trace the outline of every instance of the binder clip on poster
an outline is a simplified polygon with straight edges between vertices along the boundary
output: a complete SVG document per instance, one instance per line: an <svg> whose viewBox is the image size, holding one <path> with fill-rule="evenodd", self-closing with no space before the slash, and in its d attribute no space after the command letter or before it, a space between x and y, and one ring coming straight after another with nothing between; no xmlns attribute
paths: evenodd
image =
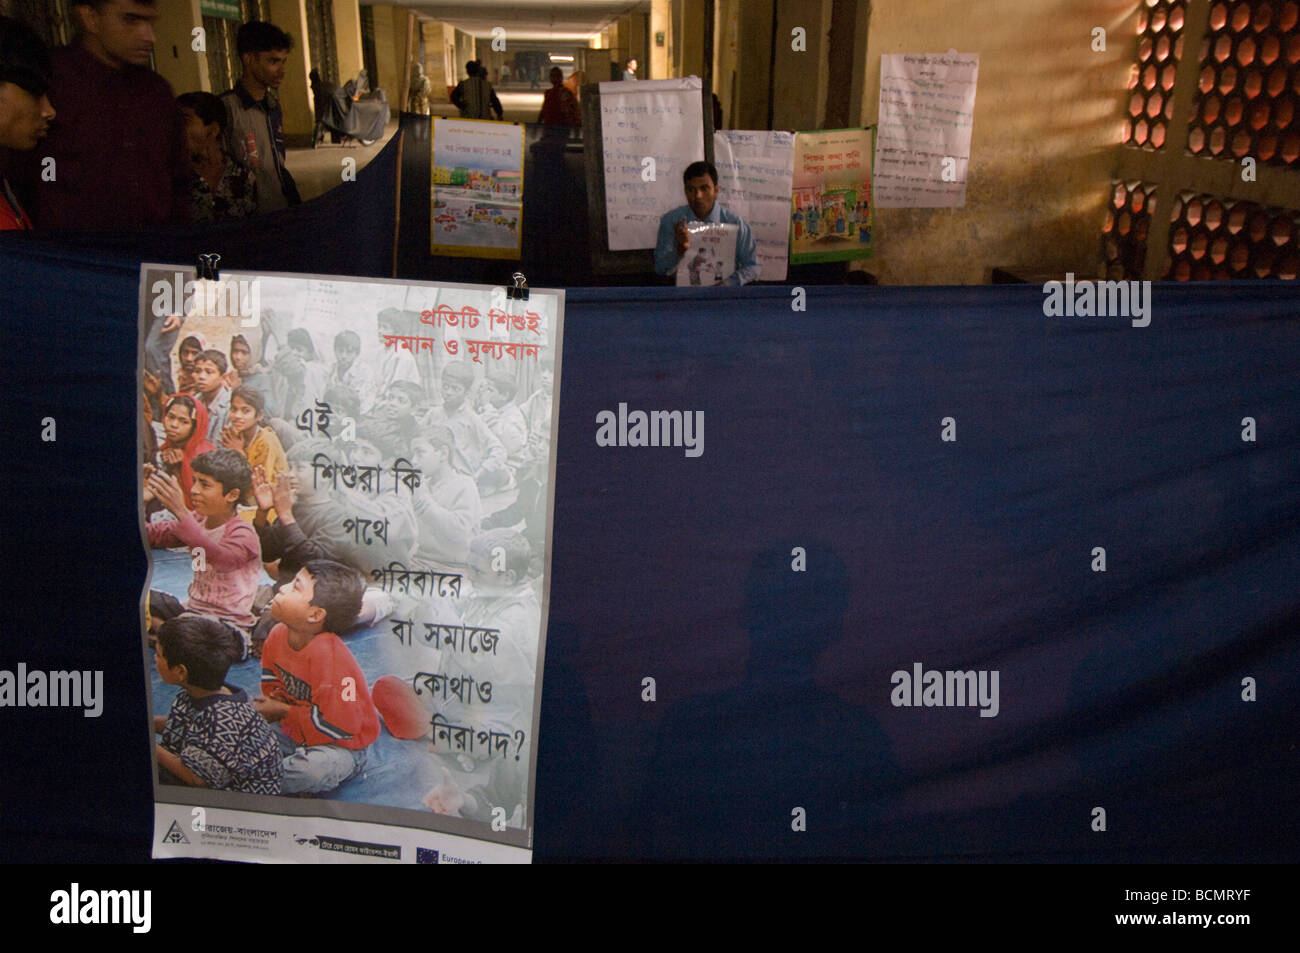
<svg viewBox="0 0 1300 953"><path fill-rule="evenodd" d="M216 253L198 255L198 265L193 297L185 314L213 317L240 317L242 327L254 327L260 323L260 283L257 278L222 280L218 267L222 256Z"/></svg>
<svg viewBox="0 0 1300 953"><path fill-rule="evenodd" d="M527 285L526 276L521 272L515 272L512 276L514 283L514 287L506 289L508 298L514 300L529 300L529 290Z"/></svg>
<svg viewBox="0 0 1300 953"><path fill-rule="evenodd" d="M218 263L221 259L221 255L214 253L198 255L198 280L203 281L219 281Z"/></svg>

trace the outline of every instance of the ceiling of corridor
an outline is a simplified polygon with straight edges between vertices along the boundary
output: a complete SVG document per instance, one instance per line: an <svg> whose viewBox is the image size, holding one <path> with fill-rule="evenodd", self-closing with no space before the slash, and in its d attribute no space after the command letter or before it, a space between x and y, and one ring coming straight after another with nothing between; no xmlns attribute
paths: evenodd
<svg viewBox="0 0 1300 953"><path fill-rule="evenodd" d="M607 27L617 18L631 12L649 10L649 1L634 2L609 0L570 0L561 4L549 0L478 0L472 3L410 2L405 5L423 15L445 22L481 38L490 38L495 27L504 27L507 40L529 40L577 42L585 44L589 37Z"/></svg>

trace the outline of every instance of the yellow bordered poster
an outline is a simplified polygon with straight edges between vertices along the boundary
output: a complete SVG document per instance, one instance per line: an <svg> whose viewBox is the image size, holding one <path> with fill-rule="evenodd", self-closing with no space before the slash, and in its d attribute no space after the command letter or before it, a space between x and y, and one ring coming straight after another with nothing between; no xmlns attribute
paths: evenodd
<svg viewBox="0 0 1300 953"><path fill-rule="evenodd" d="M432 140L431 253L435 255L512 259L520 258L522 219L524 152L524 130L523 125L482 120L434 118Z"/></svg>

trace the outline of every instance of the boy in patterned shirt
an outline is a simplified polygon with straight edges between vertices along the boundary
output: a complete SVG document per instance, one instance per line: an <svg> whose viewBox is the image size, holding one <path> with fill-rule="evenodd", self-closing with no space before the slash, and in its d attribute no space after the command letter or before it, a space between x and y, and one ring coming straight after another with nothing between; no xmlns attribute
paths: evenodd
<svg viewBox="0 0 1300 953"><path fill-rule="evenodd" d="M156 750L161 782L258 794L279 795L283 770L280 749L271 729L250 703L246 692L223 681L231 663L238 659L242 648L236 636L219 620L188 612L163 623L158 633L155 664L163 683L182 686L167 716L155 716L154 727L163 737Z"/></svg>

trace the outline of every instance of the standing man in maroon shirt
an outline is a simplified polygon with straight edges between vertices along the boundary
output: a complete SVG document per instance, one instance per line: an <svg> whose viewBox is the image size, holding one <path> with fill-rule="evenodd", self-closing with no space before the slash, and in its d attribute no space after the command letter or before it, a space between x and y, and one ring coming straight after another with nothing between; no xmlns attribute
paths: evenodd
<svg viewBox="0 0 1300 953"><path fill-rule="evenodd" d="M44 147L34 152L24 178L31 216L40 229L115 229L152 226L184 219L187 212L189 166L185 151L182 120L169 83L150 68L154 40L153 23L157 18L156 0L73 0L72 9L78 28L75 44L53 51L54 77L49 94L58 114Z"/></svg>

